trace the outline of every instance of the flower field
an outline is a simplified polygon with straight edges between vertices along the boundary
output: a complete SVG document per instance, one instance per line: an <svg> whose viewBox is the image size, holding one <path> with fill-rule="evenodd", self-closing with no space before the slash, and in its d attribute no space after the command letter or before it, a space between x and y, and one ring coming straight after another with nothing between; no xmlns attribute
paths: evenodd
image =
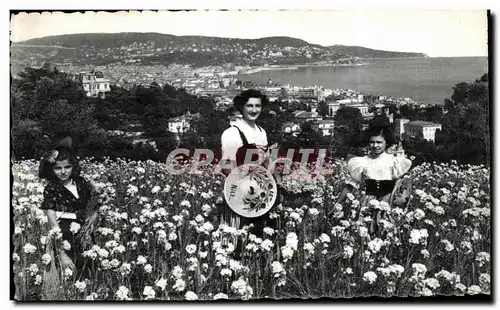
<svg viewBox="0 0 500 310"><path fill-rule="evenodd" d="M82 300L202 300L225 299L349 297L372 296L410 296L490 294L490 260L491 238L489 168L482 166L459 166L455 164L425 164L412 169L409 176L413 181L414 188L408 209L391 208L384 202L373 201L362 207L360 193L349 194L345 205L335 205L334 201L342 188L345 176L345 162L330 163L330 174L317 183L315 192L299 202L286 199L272 211L271 217L277 218L278 227L266 227L262 238L249 234L247 226L239 230L219 224L217 209L223 206L223 176L205 171L197 174L169 175L165 165L149 161L139 162L121 160L98 162L87 159L82 162L83 175L93 183L98 193L100 221L95 234L95 243L84 255L94 265L91 279L78 279L67 270L58 275L49 271L54 259L46 245L61 234L49 230L46 215L38 208L43 198L44 183L37 177L38 161L25 161L13 163L12 204L15 228L12 240L14 244L13 263L17 300L47 299ZM393 220L381 220L382 234L369 235L370 209L387 209ZM237 235L245 251L241 257L234 255L236 245L222 241ZM325 211L334 210L332 218L325 218ZM72 228L75 232L80 228L75 224Z"/></svg>

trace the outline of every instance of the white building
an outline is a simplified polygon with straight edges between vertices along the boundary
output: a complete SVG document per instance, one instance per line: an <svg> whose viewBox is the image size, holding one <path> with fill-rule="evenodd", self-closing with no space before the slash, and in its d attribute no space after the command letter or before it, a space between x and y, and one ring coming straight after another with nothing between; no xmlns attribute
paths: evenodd
<svg viewBox="0 0 500 310"><path fill-rule="evenodd" d="M324 136L329 136L333 135L335 126L334 120L330 119L326 120L318 120L311 123L313 130L314 130L320 133Z"/></svg>
<svg viewBox="0 0 500 310"><path fill-rule="evenodd" d="M92 71L90 72L81 72L77 74L73 75L73 80L77 81L81 83L83 88L86 93L87 97L98 97L105 98L105 94L111 91L110 86L110 81L104 77L103 73L99 71Z"/></svg>
<svg viewBox="0 0 500 310"><path fill-rule="evenodd" d="M174 133L184 133L190 130L191 128L191 124L194 118L199 117L199 114L192 114L188 111L186 114L178 117L172 118L167 121L168 125L168 131Z"/></svg>
<svg viewBox="0 0 500 310"><path fill-rule="evenodd" d="M429 141L435 142L435 134L437 130L442 130L442 125L440 124L430 122L422 121L416 120L418 121L411 121L404 124L404 132L406 136L411 137L419 137Z"/></svg>

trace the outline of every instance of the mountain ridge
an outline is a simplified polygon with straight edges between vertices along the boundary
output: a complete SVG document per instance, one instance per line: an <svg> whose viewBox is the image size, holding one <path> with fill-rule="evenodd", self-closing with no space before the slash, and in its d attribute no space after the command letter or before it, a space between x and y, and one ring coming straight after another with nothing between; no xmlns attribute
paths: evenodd
<svg viewBox="0 0 500 310"><path fill-rule="evenodd" d="M179 36L154 32L121 32L117 33L88 33L57 35L31 39L17 42L12 42L12 46L35 45L39 45L69 47L78 47L97 44L101 47L108 48L118 47L129 44L139 43L154 42L154 46L163 46L173 44L207 44L212 45L223 44L242 44L271 45L279 47L290 47L294 48L307 47L332 51L336 53L362 58L382 58L405 57L429 57L425 53L390 51L373 49L361 46L352 46L337 44L329 46L325 46L310 43L302 39L286 36L275 36L252 39L218 37L190 35L186 36Z"/></svg>

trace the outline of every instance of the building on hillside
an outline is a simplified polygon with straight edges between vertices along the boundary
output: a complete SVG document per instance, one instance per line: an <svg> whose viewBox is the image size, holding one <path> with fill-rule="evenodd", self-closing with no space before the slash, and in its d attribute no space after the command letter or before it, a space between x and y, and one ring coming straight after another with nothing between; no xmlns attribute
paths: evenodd
<svg viewBox="0 0 500 310"><path fill-rule="evenodd" d="M311 123L312 129L320 133L324 136L330 136L334 134L335 123L333 119L327 119L325 120L318 120L314 121Z"/></svg>
<svg viewBox="0 0 500 310"><path fill-rule="evenodd" d="M111 91L110 86L110 81L104 77L104 74L100 71L94 71L89 72L81 72L73 75L73 80L78 82L82 84L82 86L86 93L87 97L98 97L105 98L105 94Z"/></svg>
<svg viewBox="0 0 500 310"><path fill-rule="evenodd" d="M367 104L363 103L352 103L344 104L346 103L341 103L337 101L338 102L332 102L328 103L328 106L329 114L332 118L340 108L345 107L351 107L356 108L361 111L360 112L363 117L365 117L369 115L369 107Z"/></svg>
<svg viewBox="0 0 500 310"><path fill-rule="evenodd" d="M287 122L283 124L283 128L282 129L284 133L289 134L296 136L297 134L301 132L301 129L300 124L293 122Z"/></svg>
<svg viewBox="0 0 500 310"><path fill-rule="evenodd" d="M404 134L408 137L417 137L422 138L426 140L434 142L435 140L435 135L437 130L442 130L442 125L440 124L424 121L416 120L418 121L411 121L404 124Z"/></svg>
<svg viewBox="0 0 500 310"><path fill-rule="evenodd" d="M188 111L187 113L181 116L176 117L172 118L167 121L168 125L168 131L174 133L184 133L192 129L192 122L201 115L198 114L200 113L192 114Z"/></svg>
<svg viewBox="0 0 500 310"><path fill-rule="evenodd" d="M397 137L402 137L405 131L404 125L410 121L409 119L399 118L401 119L396 119L394 122L394 126L395 130L394 132Z"/></svg>

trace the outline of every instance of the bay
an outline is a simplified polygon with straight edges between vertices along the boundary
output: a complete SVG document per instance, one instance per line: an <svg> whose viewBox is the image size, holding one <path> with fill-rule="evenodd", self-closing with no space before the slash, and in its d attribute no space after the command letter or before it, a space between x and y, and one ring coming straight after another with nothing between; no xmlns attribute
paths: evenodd
<svg viewBox="0 0 500 310"><path fill-rule="evenodd" d="M365 94L369 94L391 96L395 98L404 98L408 97L418 102L428 104L442 104L445 98L450 97L456 84L462 82L472 82L488 72L488 57L443 57L439 58L368 59L363 60L368 64L361 66L323 66L299 67L298 69L272 70L237 76L241 80L264 84L270 79L275 83L305 86L321 86L332 89L348 89L357 90Z"/></svg>

